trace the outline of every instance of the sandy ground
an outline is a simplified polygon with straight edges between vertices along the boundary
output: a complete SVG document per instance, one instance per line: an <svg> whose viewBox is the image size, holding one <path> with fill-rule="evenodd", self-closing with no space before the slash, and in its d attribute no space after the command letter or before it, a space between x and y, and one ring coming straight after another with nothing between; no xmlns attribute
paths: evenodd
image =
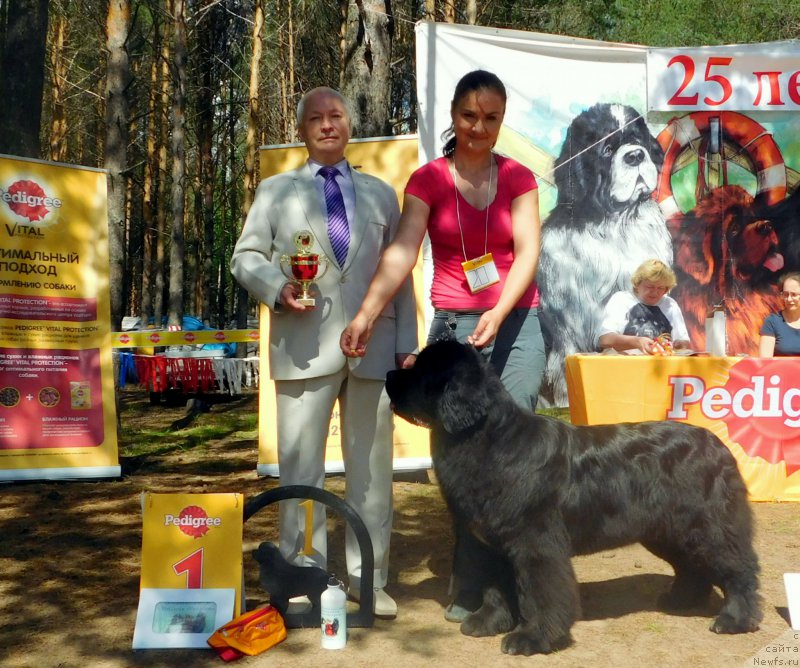
<svg viewBox="0 0 800 668"><path fill-rule="evenodd" d="M351 629L345 650L321 650L318 629L293 629L285 642L261 655L240 660L238 666L271 665L283 668L392 666L600 666L717 667L767 665L800 666L800 632L789 629L783 572L800 572L800 508L795 504L754 504L765 618L758 633L720 637L706 630L721 601L716 594L706 607L678 617L656 610L656 597L670 585L670 567L637 546L574 559L582 599L583 617L573 628L574 645L550 656L510 657L500 653L500 637L476 639L461 635L457 626L444 620L452 544L450 522L436 486L423 474L398 474L395 484L396 511L389 591L399 603L397 620L377 622L372 629ZM256 477L256 434L239 432L206 444L203 448L186 448L124 461L126 476L116 481L13 483L0 487L0 667L203 666L223 665L210 650L131 650L131 643L137 607L141 541L140 492L243 492L247 498L275 485L275 481ZM258 513L244 525L246 592L249 608L265 600L257 582L258 570L249 551L261 541L276 539L274 505ZM331 570L340 559L342 527L331 521ZM251 397L201 416L198 421L214 421L217 410L256 410ZM154 407L148 419L168 424L183 412ZM330 491L341 493L343 480L336 476L328 480ZM133 421L123 402L123 425ZM782 663L759 663L779 659Z"/></svg>

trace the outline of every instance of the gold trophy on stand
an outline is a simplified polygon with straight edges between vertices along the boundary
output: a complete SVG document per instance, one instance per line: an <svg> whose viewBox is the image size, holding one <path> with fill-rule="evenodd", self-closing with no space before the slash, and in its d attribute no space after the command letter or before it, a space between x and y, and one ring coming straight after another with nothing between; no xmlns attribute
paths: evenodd
<svg viewBox="0 0 800 668"><path fill-rule="evenodd" d="M299 283L301 287L302 293L296 300L300 304L311 307L315 306L315 299L309 293L310 286L316 280L323 277L330 264L325 254L314 253L310 250L314 244L314 236L309 230L302 230L295 235L294 240L297 252L291 255L283 254L280 259L281 270L286 277Z"/></svg>

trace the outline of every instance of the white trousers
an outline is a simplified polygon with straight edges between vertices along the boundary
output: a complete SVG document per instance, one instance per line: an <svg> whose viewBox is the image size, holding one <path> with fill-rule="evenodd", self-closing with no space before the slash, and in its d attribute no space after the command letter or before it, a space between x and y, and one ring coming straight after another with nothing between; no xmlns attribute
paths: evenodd
<svg viewBox="0 0 800 668"><path fill-rule="evenodd" d="M383 587L387 584L389 553L393 514L392 481L392 418L384 381L364 379L353 376L347 366L333 375L301 380L276 381L279 472L281 486L304 485L323 488L325 475L324 459L331 415L336 398L340 403L341 442L345 469L346 490L345 499L362 519L370 535L375 558L374 586ZM285 558L296 563L326 568L327 556L326 514L324 504L313 503L311 554L298 558L306 543L306 513L299 500L280 501L280 549ZM346 563L351 587L359 588L361 575L360 547L348 524L346 535Z"/></svg>

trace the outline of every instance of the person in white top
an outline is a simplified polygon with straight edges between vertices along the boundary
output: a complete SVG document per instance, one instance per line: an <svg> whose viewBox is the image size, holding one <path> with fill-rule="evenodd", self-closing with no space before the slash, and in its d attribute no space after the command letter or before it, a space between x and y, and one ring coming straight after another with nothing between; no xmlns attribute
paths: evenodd
<svg viewBox="0 0 800 668"><path fill-rule="evenodd" d="M641 264L631 277L632 291L620 291L611 296L605 307L604 316L597 340L597 347L602 350L612 348L620 352L634 350L648 354L662 354L664 350L664 336L670 343L674 350L690 348L689 335L680 309L676 301L667 294L676 284L675 273L661 260L651 259Z"/></svg>

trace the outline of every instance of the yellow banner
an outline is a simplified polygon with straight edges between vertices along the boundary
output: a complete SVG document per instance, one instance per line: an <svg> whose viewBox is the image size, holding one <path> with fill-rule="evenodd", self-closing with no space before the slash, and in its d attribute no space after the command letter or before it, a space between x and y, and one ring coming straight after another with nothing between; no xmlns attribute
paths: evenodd
<svg viewBox="0 0 800 668"><path fill-rule="evenodd" d="M652 420L677 420L707 428L719 437L735 457L752 499L756 501L800 501L800 393L795 380L800 374L800 358L661 357L638 356L578 355L566 358L570 411L575 425L606 424Z"/></svg>
<svg viewBox="0 0 800 668"><path fill-rule="evenodd" d="M143 528L140 589L152 588L163 589L192 589L227 588L236 590L235 615L241 608L243 507L243 495L237 493L223 494L162 494L144 493L142 497L143 511Z"/></svg>
<svg viewBox="0 0 800 668"><path fill-rule="evenodd" d="M401 202L406 182L418 164L417 136L382 139L352 140L346 149L346 156L350 163L361 171L377 176L394 187ZM274 476L279 475L276 422L276 403L274 383L270 382L269 361L266 348L269 340L269 310L262 306L260 316L262 351L260 358L259 433L258 474ZM412 470L431 467L428 431L396 418L394 433L394 470ZM303 144L261 149L260 154L260 172L262 178L302 166L308 156ZM343 470L340 435L339 408L337 403L330 423L326 454L326 472L339 472ZM414 271L414 283L417 295L419 340L425 342L424 319L424 305L422 263L420 259Z"/></svg>
<svg viewBox="0 0 800 668"><path fill-rule="evenodd" d="M113 372L111 350L106 175L103 171L0 155L0 479L106 477L119 476Z"/></svg>

